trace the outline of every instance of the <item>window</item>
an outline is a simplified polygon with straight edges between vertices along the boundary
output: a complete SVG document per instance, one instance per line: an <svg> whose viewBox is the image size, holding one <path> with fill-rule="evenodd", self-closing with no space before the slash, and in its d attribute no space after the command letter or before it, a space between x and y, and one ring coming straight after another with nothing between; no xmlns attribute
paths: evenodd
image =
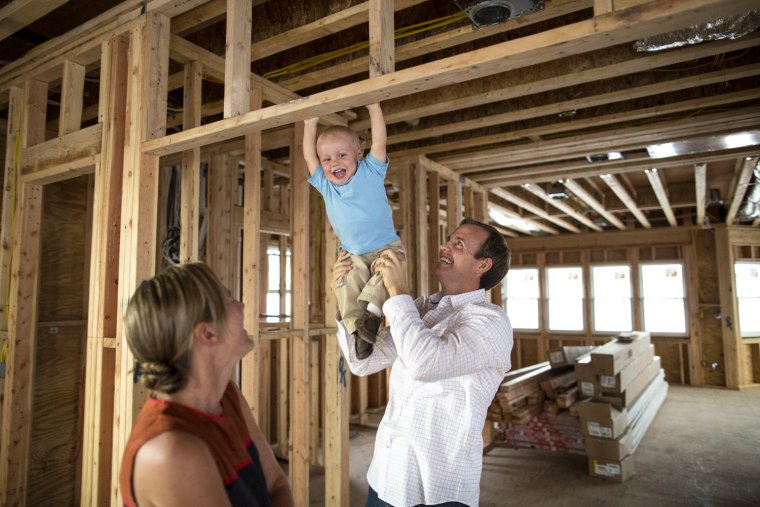
<svg viewBox="0 0 760 507"><path fill-rule="evenodd" d="M630 266L624 265L616 265L614 266L595 266L591 268L592 283L594 332L620 332L632 330L631 290Z"/></svg>
<svg viewBox="0 0 760 507"><path fill-rule="evenodd" d="M288 320L291 314L291 254L289 250L286 254L285 281L284 287L285 293L285 308L283 312L280 308L280 288L281 258L280 249L275 246L270 246L267 251L268 257L268 283L266 301L266 311L265 322L278 322Z"/></svg>
<svg viewBox="0 0 760 507"><path fill-rule="evenodd" d="M550 331L582 331L584 327L584 296L582 267L563 267L561 268L548 268L546 272L547 284L547 295L548 327Z"/></svg>
<svg viewBox="0 0 760 507"><path fill-rule="evenodd" d="M735 263L736 290L738 306L738 317L739 327L742 337L760 337L760 261L752 262L739 262Z"/></svg>
<svg viewBox="0 0 760 507"><path fill-rule="evenodd" d="M670 264L641 264L641 276L643 307L644 330L654 333L686 334L686 319L685 294L682 264Z"/></svg>
<svg viewBox="0 0 760 507"><path fill-rule="evenodd" d="M508 270L504 292L506 304L506 310L512 325L516 329L539 330L539 271L535 268L513 269Z"/></svg>

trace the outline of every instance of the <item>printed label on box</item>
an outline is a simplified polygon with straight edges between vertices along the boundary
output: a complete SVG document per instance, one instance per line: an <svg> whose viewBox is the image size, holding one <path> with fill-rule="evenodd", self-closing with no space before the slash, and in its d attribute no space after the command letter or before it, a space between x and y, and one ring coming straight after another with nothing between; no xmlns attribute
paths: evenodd
<svg viewBox="0 0 760 507"><path fill-rule="evenodd" d="M587 424L587 429L588 433L592 436L608 438L612 438L612 428L602 426L600 423L593 421L589 421Z"/></svg>
<svg viewBox="0 0 760 507"><path fill-rule="evenodd" d="M580 383L580 387L581 391L584 396L589 397L594 396L595 392L594 391L594 383L592 382L583 381L581 382Z"/></svg>
<svg viewBox="0 0 760 507"><path fill-rule="evenodd" d="M559 363L564 361L564 357L562 352L560 351L553 351L555 352L550 352L549 357L551 363Z"/></svg>
<svg viewBox="0 0 760 507"><path fill-rule="evenodd" d="M607 388L615 388L616 386L616 376L606 375L600 375L600 383L602 387Z"/></svg>
<svg viewBox="0 0 760 507"><path fill-rule="evenodd" d="M598 463L594 462L594 471L596 474L610 477L615 476L621 476L621 469L620 465L613 463L603 464L605 463Z"/></svg>

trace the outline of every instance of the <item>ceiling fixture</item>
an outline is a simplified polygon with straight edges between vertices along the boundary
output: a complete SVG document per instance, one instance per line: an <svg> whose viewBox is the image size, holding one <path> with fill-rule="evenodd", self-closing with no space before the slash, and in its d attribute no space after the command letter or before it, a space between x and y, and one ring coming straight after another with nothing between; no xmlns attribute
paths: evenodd
<svg viewBox="0 0 760 507"><path fill-rule="evenodd" d="M752 130L723 135L716 135L691 138L680 141L649 145L646 147L650 158L655 159L665 158L691 154L722 150L742 148L753 146L760 145L760 130Z"/></svg>
<svg viewBox="0 0 760 507"><path fill-rule="evenodd" d="M624 159L623 153L618 152L609 152L605 153L586 155L588 163L596 163L616 160L620 160Z"/></svg>
<svg viewBox="0 0 760 507"><path fill-rule="evenodd" d="M560 180L553 183L549 188L546 194L552 199L560 200L565 199L569 197L564 186L562 181Z"/></svg>
<svg viewBox="0 0 760 507"><path fill-rule="evenodd" d="M525 13L544 9L544 0L453 0L455 5L461 10L470 18L474 31L480 27L498 24L517 17Z"/></svg>

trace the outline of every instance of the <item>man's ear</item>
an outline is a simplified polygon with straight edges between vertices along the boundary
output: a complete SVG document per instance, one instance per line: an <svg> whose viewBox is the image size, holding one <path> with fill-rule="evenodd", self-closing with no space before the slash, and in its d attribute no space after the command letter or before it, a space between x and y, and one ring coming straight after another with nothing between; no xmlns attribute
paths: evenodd
<svg viewBox="0 0 760 507"><path fill-rule="evenodd" d="M477 272L481 275L487 272L492 267L493 263L492 259L488 257L483 258L479 260L477 268Z"/></svg>
<svg viewBox="0 0 760 507"><path fill-rule="evenodd" d="M202 344L210 344L218 339L216 328L213 324L205 322L201 322L196 325L194 329L194 336L197 343Z"/></svg>

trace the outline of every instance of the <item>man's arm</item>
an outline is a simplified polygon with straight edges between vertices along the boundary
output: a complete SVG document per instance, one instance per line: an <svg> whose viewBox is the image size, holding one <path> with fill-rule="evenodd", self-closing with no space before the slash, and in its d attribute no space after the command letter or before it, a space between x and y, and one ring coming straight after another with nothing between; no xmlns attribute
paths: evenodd
<svg viewBox="0 0 760 507"><path fill-rule="evenodd" d="M316 150L316 146L318 118L314 117L304 121L303 149L303 153L310 175L314 173L320 163L320 161Z"/></svg>
<svg viewBox="0 0 760 507"><path fill-rule="evenodd" d="M382 273L384 282L391 297L383 306L383 311L389 321L396 352L416 380L432 381L459 376L488 368L503 368L505 372L509 367L509 356L513 341L511 325L503 311L492 306L472 304L461 310L445 327L431 329L427 327L420 316L420 312L409 294L406 261L393 250L386 250L374 269Z"/></svg>
<svg viewBox="0 0 760 507"><path fill-rule="evenodd" d="M371 134L372 142L370 152L374 158L381 162L385 162L387 153L387 133L383 113L379 103L366 105L370 115Z"/></svg>

